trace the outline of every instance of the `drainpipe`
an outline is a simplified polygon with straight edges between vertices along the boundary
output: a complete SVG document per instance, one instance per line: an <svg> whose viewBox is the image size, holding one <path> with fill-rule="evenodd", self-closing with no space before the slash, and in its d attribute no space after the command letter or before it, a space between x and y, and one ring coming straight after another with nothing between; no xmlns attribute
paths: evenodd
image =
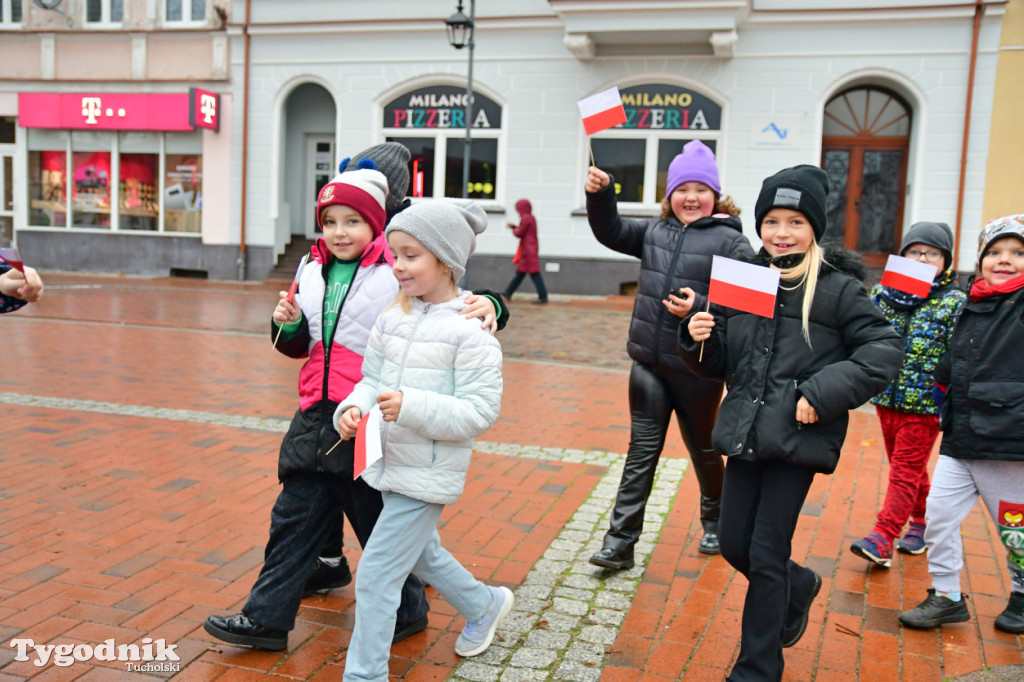
<svg viewBox="0 0 1024 682"><path fill-rule="evenodd" d="M241 171L241 211L239 252L236 261L238 281L245 281L247 257L246 251L247 183L248 129L249 117L250 63L250 35L249 31L251 15L251 0L246 0L246 12L243 30L244 40L244 72L243 117Z"/></svg>
<svg viewBox="0 0 1024 682"><path fill-rule="evenodd" d="M954 242L954 268L958 270L963 211L965 188L965 183L974 83L981 19L984 9L982 0L976 0L973 22L973 31L969 65L969 69L965 108L965 119L962 142Z"/></svg>

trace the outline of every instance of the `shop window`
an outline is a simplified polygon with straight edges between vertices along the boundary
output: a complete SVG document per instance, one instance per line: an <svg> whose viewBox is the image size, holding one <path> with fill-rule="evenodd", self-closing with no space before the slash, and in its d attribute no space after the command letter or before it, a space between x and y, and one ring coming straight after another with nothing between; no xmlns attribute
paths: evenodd
<svg viewBox="0 0 1024 682"><path fill-rule="evenodd" d="M71 227L142 231L158 231L199 234L201 229L202 191L202 136L198 133L111 133L87 131L60 131L28 129L29 225L39 227ZM71 167L70 183L67 171ZM112 186L118 189L112 196Z"/></svg>
<svg viewBox="0 0 1024 682"><path fill-rule="evenodd" d="M67 132L42 129L28 129L28 138L29 223L37 226L62 227L67 225L67 194L68 136Z"/></svg>
<svg viewBox="0 0 1024 682"><path fill-rule="evenodd" d="M409 197L462 197L466 123L465 106L466 90L450 86L432 86L405 93L385 105L383 123L388 140L405 144L411 151ZM480 93L475 93L472 111L468 197L476 199L497 199L499 141L502 111L500 105Z"/></svg>
<svg viewBox="0 0 1024 682"><path fill-rule="evenodd" d="M22 20L22 0L0 0L0 26L10 27L19 25Z"/></svg>
<svg viewBox="0 0 1024 682"><path fill-rule="evenodd" d="M84 3L85 15L85 23L87 27L115 24L121 24L123 17L123 0L88 0Z"/></svg>
<svg viewBox="0 0 1024 682"><path fill-rule="evenodd" d="M159 205L158 198L159 135L152 133L120 133L119 138L118 194L119 210L118 227L123 230L133 230L154 231L158 230Z"/></svg>
<svg viewBox="0 0 1024 682"><path fill-rule="evenodd" d="M166 5L165 20L167 24L184 23L201 23L205 22L206 16L206 0L166 0Z"/></svg>
<svg viewBox="0 0 1024 682"><path fill-rule="evenodd" d="M715 151L720 133L721 107L703 95L682 87L664 84L646 84L620 89L627 120L624 124L594 135L589 142L595 164L614 177L619 202L649 205L658 204L664 197L667 186L667 173L670 162L682 150L682 146L693 139L699 139Z"/></svg>
<svg viewBox="0 0 1024 682"><path fill-rule="evenodd" d="M163 194L165 209L165 231L170 232L201 233L202 191L202 167L201 138L194 134L168 133L166 143L165 173Z"/></svg>

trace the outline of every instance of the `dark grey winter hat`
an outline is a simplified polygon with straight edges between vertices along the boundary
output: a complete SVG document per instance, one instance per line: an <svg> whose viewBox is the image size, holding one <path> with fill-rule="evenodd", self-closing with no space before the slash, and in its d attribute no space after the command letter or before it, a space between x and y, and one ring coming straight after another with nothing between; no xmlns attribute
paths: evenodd
<svg viewBox="0 0 1024 682"><path fill-rule="evenodd" d="M903 236L899 254L904 257L911 244L922 243L940 250L943 254L945 261L943 272L951 266L953 260L952 253L954 237L951 229L946 223L938 222L918 222L913 224Z"/></svg>
<svg viewBox="0 0 1024 682"><path fill-rule="evenodd" d="M386 176L388 183L388 194L385 207L388 219L401 210L410 184L409 165L411 151L399 142L385 142L366 149L353 157L343 159L339 165L339 173L365 168L376 169Z"/></svg>
<svg viewBox="0 0 1024 682"><path fill-rule="evenodd" d="M764 180L761 190L755 204L755 229L760 238L762 221L770 210L777 207L801 212L811 224L816 240L820 242L825 234L827 225L826 202L830 187L828 176L821 168L809 165L800 165L782 170Z"/></svg>

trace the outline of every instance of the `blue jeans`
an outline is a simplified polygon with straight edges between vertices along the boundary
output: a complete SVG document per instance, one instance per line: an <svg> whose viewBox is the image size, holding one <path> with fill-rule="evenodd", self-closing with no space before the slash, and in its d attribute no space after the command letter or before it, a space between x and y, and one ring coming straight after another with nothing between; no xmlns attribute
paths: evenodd
<svg viewBox="0 0 1024 682"><path fill-rule="evenodd" d="M264 565L243 609L243 613L263 626L286 631L293 629L304 585L311 572L329 529L340 507L349 519L361 545L365 547L383 507L381 493L368 485L360 478L354 481L347 477L321 473L301 473L287 477L271 513L270 537L266 546ZM429 608L426 598L424 582L411 575L402 587L400 606L397 613L397 622L404 625L424 618Z"/></svg>
<svg viewBox="0 0 1024 682"><path fill-rule="evenodd" d="M537 292L539 300L546 301L548 297L546 288L541 275L538 271L537 273L529 273ZM514 293L524 279L527 273L517 271L513 279L506 288L504 293L505 299L511 299Z"/></svg>
<svg viewBox="0 0 1024 682"><path fill-rule="evenodd" d="M393 492L384 492L382 513L362 556L356 582L356 618L348 651L343 679L347 682L387 682L389 655L400 586L411 572L427 581L468 621L481 620L491 605L492 599L490 591L441 546L436 525L445 505L428 503Z"/></svg>

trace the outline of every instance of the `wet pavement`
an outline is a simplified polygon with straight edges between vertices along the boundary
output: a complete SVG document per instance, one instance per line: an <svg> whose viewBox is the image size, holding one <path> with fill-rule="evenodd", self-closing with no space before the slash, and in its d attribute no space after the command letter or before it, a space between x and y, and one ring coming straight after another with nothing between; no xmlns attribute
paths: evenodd
<svg viewBox="0 0 1024 682"><path fill-rule="evenodd" d="M44 301L0 318L5 340L0 409L0 680L163 678L187 680L340 679L354 611L352 586L305 599L286 652L253 651L215 641L201 627L208 614L237 612L259 571L277 485L276 460L281 437L296 406L295 383L300 364L271 350L268 324L278 285L49 274ZM443 514L440 532L445 545L481 580L513 589L517 607L486 655L462 661L452 650L463 621L432 589L429 628L392 648L391 675L407 680L722 680L736 654L745 581L720 558L699 555L698 488L679 437L671 431L648 510L636 568L614 575L585 562L600 545L628 441L626 333L631 299L557 297L543 307L524 294L512 302L512 323L499 336L504 348L506 386L500 419L477 443L464 496ZM994 630L992 623L1005 604L1008 586L1000 545L981 506L976 507L963 527L967 565L962 579L974 620L928 633L900 629L895 614L923 600L929 582L925 557L898 556L890 569L870 568L848 546L870 529L885 490L887 467L876 418L868 409L854 412L837 474L816 479L794 538L793 556L824 575L804 639L786 653L786 680L858 680L1023 679L1023 639ZM85 659L109 639L116 645L174 645L177 660L158 662ZM43 662L27 642L66 646L65 658ZM345 553L358 571L359 547L348 532Z"/></svg>

